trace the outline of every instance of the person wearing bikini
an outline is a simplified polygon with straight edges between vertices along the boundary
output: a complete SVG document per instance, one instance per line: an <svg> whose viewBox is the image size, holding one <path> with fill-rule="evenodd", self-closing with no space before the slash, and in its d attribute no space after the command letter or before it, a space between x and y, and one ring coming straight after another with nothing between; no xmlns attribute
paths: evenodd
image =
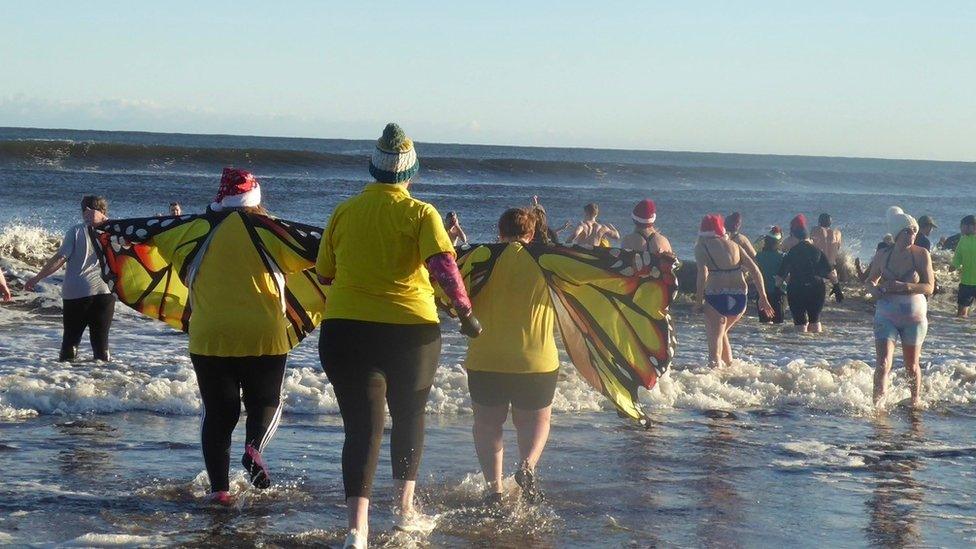
<svg viewBox="0 0 976 549"><path fill-rule="evenodd" d="M919 228L916 220L907 214L899 213L888 217L888 222L895 241L894 245L884 250L880 250L872 261L866 284L867 291L877 299L874 326L876 349L876 367L874 378L873 401L877 405L885 395L888 375L891 369L896 341L901 339L905 368L910 382L911 402L914 408L919 404L921 383L920 357L922 345L927 332L927 296L932 294L934 274L929 251L913 243Z"/></svg>
<svg viewBox="0 0 976 549"><path fill-rule="evenodd" d="M766 294L762 275L757 265L738 244L729 240L725 231L723 218L716 214L709 214L703 218L695 251L698 268L696 295L696 308L704 311L708 349L708 363L711 368L731 364L733 358L729 337L730 330L741 318L746 310L748 289L745 276L748 272L757 287L759 308L765 315L773 316L773 311Z"/></svg>

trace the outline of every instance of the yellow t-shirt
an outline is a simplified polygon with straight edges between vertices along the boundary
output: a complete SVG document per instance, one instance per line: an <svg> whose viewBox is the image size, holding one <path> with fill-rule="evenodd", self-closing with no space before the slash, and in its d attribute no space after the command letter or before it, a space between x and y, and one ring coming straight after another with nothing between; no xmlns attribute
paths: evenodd
<svg viewBox="0 0 976 549"><path fill-rule="evenodd" d="M288 324L275 275L269 272L247 230L240 214L232 212L214 229L209 243L205 249L190 290L191 315L189 325L189 353L211 356L233 357L287 354L291 348L287 332ZM313 267L311 262L303 258L264 228L255 229L268 254L283 276ZM201 229L210 225L202 223L188 224L187 230L174 230L154 238L153 243L163 257L183 263L192 238L199 238Z"/></svg>
<svg viewBox="0 0 976 549"><path fill-rule="evenodd" d="M500 255L486 284L473 299L472 306L483 328L482 335L469 341L465 367L474 371L522 374L551 372L559 368L558 354L554 337L555 312L547 285L538 265L520 243L512 243Z"/></svg>
<svg viewBox="0 0 976 549"><path fill-rule="evenodd" d="M412 198L404 186L384 183L374 183L366 186L362 192L338 205L331 216L320 247L315 270L322 276L334 279L328 297L324 319L346 319L397 324L419 324L439 322L433 291L424 261L434 255L445 252L454 253L454 247L434 206Z"/></svg>

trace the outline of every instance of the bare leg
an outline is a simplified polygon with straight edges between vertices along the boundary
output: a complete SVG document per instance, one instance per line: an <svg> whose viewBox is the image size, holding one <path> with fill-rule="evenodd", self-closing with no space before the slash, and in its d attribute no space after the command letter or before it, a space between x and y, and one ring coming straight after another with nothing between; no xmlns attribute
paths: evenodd
<svg viewBox="0 0 976 549"><path fill-rule="evenodd" d="M722 330L722 360L726 365L730 365L733 359L731 346L728 334L734 326L743 316L741 314L735 317L724 317L725 324Z"/></svg>
<svg viewBox="0 0 976 549"><path fill-rule="evenodd" d="M708 304L704 308L706 331L706 340L708 348L708 362L710 367L717 367L721 365L720 354L722 351L723 345L725 317L721 315Z"/></svg>
<svg viewBox="0 0 976 549"><path fill-rule="evenodd" d="M479 460L489 493L500 493L503 470L503 425L508 415L508 406L489 407L473 403L474 419L472 431L477 455Z"/></svg>
<svg viewBox="0 0 976 549"><path fill-rule="evenodd" d="M512 407L513 422L517 431L517 436L520 453L521 463L526 464L530 470L534 470L541 456L549 436L551 415L551 405L538 410L523 410Z"/></svg>
<svg viewBox="0 0 976 549"><path fill-rule="evenodd" d="M350 530L355 530L364 535L368 535L368 521L369 499L362 497L350 497L346 499L347 509L348 526Z"/></svg>
<svg viewBox="0 0 976 549"><path fill-rule="evenodd" d="M957 311L957 317L960 318L966 318L968 317L969 307L958 306Z"/></svg>
<svg viewBox="0 0 976 549"><path fill-rule="evenodd" d="M794 325L794 330L795 328L796 333L806 333L808 330L808 326L807 324L803 324L801 325Z"/></svg>
<svg viewBox="0 0 976 549"><path fill-rule="evenodd" d="M815 322L817 323L810 323L807 328L808 333L821 333L822 331L822 326L820 322Z"/></svg>
<svg viewBox="0 0 976 549"><path fill-rule="evenodd" d="M874 382L873 401L876 406L886 392L887 378L891 368L894 348L894 342L888 339L876 339L876 368L874 376Z"/></svg>
<svg viewBox="0 0 976 549"><path fill-rule="evenodd" d="M920 363L921 346L909 345L903 345L903 358L910 385L912 406L917 408L920 397L921 378Z"/></svg>
<svg viewBox="0 0 976 549"><path fill-rule="evenodd" d="M413 512L414 508L414 496L416 480L408 480L394 479L394 486L399 504L400 514L407 515Z"/></svg>

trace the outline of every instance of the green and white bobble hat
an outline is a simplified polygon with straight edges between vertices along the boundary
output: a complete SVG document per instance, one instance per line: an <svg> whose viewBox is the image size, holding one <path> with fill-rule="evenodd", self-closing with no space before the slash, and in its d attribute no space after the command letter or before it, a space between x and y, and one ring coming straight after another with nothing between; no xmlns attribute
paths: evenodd
<svg viewBox="0 0 976 549"><path fill-rule="evenodd" d="M385 128L370 159L369 169L370 173L378 182L394 184L407 182L415 176L419 169L419 164L412 140L406 136L403 130L395 123L388 123Z"/></svg>

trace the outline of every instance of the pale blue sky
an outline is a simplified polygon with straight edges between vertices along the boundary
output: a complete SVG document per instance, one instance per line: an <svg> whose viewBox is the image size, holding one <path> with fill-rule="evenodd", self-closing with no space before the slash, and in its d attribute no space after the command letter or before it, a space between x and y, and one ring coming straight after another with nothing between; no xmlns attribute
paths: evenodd
<svg viewBox="0 0 976 549"><path fill-rule="evenodd" d="M374 138L387 120L398 120L420 141L976 160L976 1L902 2L891 1L587 2L131 2L3 2L0 24L0 125L357 138Z"/></svg>

